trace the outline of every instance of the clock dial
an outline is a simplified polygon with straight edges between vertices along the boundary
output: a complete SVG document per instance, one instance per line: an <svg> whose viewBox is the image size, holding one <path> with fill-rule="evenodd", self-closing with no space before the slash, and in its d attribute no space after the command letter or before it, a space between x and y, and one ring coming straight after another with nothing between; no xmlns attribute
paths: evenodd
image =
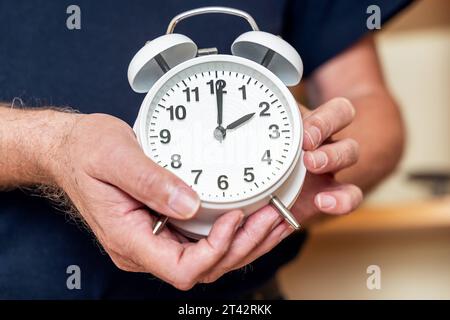
<svg viewBox="0 0 450 320"><path fill-rule="evenodd" d="M147 154L152 160L180 177L198 193L202 201L217 203L235 202L255 196L269 189L283 177L292 165L299 147L294 138L292 112L286 98L278 87L268 78L254 69L238 63L221 61L217 62L211 61L186 68L162 84L150 103L149 110L146 117Z"/></svg>

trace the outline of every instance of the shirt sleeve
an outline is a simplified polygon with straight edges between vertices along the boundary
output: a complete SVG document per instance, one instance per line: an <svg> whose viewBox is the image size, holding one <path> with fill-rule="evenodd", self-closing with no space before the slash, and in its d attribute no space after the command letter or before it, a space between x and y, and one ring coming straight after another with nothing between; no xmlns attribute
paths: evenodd
<svg viewBox="0 0 450 320"><path fill-rule="evenodd" d="M380 20L383 25L413 1L409 0L306 0L302 1L290 0L286 8L286 21L283 27L282 37L295 47L302 57L304 68L304 77L308 76L318 67L355 43L367 33L373 31L368 29L367 20L373 13L367 13L367 8L372 5L380 7Z"/></svg>

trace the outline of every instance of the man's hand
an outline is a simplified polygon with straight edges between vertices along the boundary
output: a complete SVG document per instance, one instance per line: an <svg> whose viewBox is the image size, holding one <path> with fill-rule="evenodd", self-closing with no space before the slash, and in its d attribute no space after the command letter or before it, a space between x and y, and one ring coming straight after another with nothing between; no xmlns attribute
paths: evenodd
<svg viewBox="0 0 450 320"><path fill-rule="evenodd" d="M247 264L271 249L293 231L273 210L263 209L251 216L243 226L239 228L243 218L242 212L238 211L229 212L218 219L208 237L197 242L192 242L177 232L166 228L158 236L152 235L152 227L155 219L149 212L148 207L172 218L183 219L191 218L199 208L200 202L198 196L183 182L174 175L156 164L144 155L131 128L124 122L111 116L96 114L98 115L76 115L77 119L59 146L55 155L52 168L52 175L56 184L64 189L90 228L116 265L122 270L151 273L180 289L186 290L199 282L212 282L227 272Z"/></svg>
<svg viewBox="0 0 450 320"><path fill-rule="evenodd" d="M177 219L187 219L193 217L199 206L199 199L191 189L175 176L157 165L144 155L131 128L121 120L107 115L77 115L50 111L8 110L0 107L1 118L2 148L11 161L0 161L0 184L52 183L64 189L90 228L116 265L123 270L151 273L180 289L186 290L199 282L212 282L227 272L245 266L270 250L293 231L272 207L266 207L251 215L241 228L242 214L239 210L228 213L217 220L209 236L197 242L191 242L180 234L168 228L157 236L152 234L154 219L148 208ZM302 194L293 209L299 219L313 215L319 211L338 213L347 212L359 203L362 195L352 186L340 186L328 173L353 163L357 159L333 161L331 157L324 167L314 168L314 161L308 159L309 155L315 156L321 151L331 155L339 155L344 149L340 143L319 147L325 139L352 121L353 111L348 102L338 98L305 117L305 140L304 149L314 151L305 153L306 166L311 171L317 170L318 175L308 175ZM322 195L332 195L336 200L336 204L327 209L322 207L327 202L322 199Z"/></svg>
<svg viewBox="0 0 450 320"><path fill-rule="evenodd" d="M362 192L358 187L352 184L342 184L336 180L334 174L341 170L350 167L358 161L358 145L353 139L345 139L338 141L331 141L332 136L353 122L355 110L350 101L344 98L334 98L313 111L302 108L304 131L303 147L304 151L304 162L308 172L301 192L291 210L299 221L304 225L324 213L337 215L349 213L359 206L362 200Z"/></svg>
<svg viewBox="0 0 450 320"><path fill-rule="evenodd" d="M307 221L321 212L331 214L346 214L357 208L362 200L362 192L356 185L339 183L335 178L334 174L353 165L358 161L359 153L358 143L352 139L345 139L337 141L331 141L332 136L351 124L355 116L355 110L350 101L344 98L334 98L311 112L303 110L304 135L303 148L306 151L304 155L304 162L308 171L302 191L292 210L301 221Z"/></svg>

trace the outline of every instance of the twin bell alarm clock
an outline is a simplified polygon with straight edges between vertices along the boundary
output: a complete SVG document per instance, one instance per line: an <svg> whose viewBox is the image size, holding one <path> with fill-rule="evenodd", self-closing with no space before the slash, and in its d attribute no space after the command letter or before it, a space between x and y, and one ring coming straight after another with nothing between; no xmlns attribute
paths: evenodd
<svg viewBox="0 0 450 320"><path fill-rule="evenodd" d="M303 70L301 58L293 47L276 35L261 31L252 17L244 11L222 7L205 7L184 12L173 18L168 27L166 34L146 43L136 54L129 65L128 79L133 91L140 93L146 93L133 129L144 152L151 160L175 174L196 191L202 201L198 214L190 220L168 220L172 227L189 237L196 239L207 236L215 220L221 215L233 209L241 209L247 216L270 203L297 230L300 226L289 210L300 192L306 173L303 163L302 148L303 130L301 117L296 101L287 87L299 84ZM231 55L219 54L216 48L199 49L193 41L185 35L173 33L177 23L187 18L201 14L227 14L241 17L248 22L252 30L240 35L231 45ZM161 216L154 227L154 234L162 229L169 218Z"/></svg>

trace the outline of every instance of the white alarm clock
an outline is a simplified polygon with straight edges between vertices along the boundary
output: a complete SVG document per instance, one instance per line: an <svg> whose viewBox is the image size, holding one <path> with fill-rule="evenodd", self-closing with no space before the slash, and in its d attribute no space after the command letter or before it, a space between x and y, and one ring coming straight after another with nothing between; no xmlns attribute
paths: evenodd
<svg viewBox="0 0 450 320"><path fill-rule="evenodd" d="M186 221L170 219L169 223L183 234L196 239L207 236L216 218L232 209L242 209L246 216L271 203L295 229L299 228L299 224L288 209L295 201L301 189L306 171L302 159L302 120L296 101L287 87L299 83L303 69L301 58L294 48L279 37L259 30L253 18L247 13L236 9L221 7L205 7L181 13L170 22L167 34L148 42L134 57L129 65L128 74L129 83L134 91L147 94L141 106L134 128L138 140L146 155L159 165L171 171L194 189L201 199L201 206L198 214L193 219ZM253 30L240 35L231 46L232 55L217 54L216 48L198 49L194 42L186 36L172 33L176 24L185 18L206 13L222 13L240 16L248 21ZM155 234L164 226L167 218L161 217L155 226Z"/></svg>

